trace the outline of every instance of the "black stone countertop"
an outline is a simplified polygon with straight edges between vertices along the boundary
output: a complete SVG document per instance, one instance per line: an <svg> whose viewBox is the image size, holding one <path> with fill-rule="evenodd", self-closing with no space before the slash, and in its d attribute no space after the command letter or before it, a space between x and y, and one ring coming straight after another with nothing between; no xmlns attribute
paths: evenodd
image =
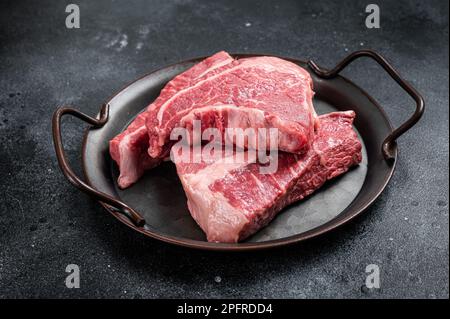
<svg viewBox="0 0 450 319"><path fill-rule="evenodd" d="M448 298L449 294L449 141L449 90L448 1L376 1L381 10L381 29L365 28L365 6L373 1L153 1L75 1L81 9L81 29L65 28L65 1L1 1L0 14L0 297L146 297L279 297L298 298L321 297L409 297ZM193 57L211 54L219 50L274 54L314 60L321 65L331 67L348 52L368 47L381 52L425 97L427 109L421 123L398 140L400 153L396 171L387 189L367 212L349 224L319 239L281 249L243 254L212 253L179 248L148 239L121 224L101 209L100 205L70 185L58 168L51 138L51 116L57 105L70 104L89 114L95 114L101 105L111 94L139 76L159 67ZM380 100L395 125L412 113L413 103L376 64L367 60L356 63L343 73ZM71 161L79 171L82 128L78 120L66 120L64 127L66 148ZM363 289L367 264L378 264L381 271L381 289ZM78 264L81 271L81 289L65 288L67 264Z"/></svg>

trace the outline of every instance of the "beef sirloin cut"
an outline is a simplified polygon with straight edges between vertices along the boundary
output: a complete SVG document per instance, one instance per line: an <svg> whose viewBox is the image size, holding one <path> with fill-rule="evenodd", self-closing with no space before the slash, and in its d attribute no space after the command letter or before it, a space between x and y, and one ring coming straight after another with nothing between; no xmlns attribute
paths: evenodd
<svg viewBox="0 0 450 319"><path fill-rule="evenodd" d="M141 177L145 170L152 168L161 162L161 158L152 158L148 155L149 139L145 123L149 111L157 110L169 99L179 91L194 85L207 77L209 73L235 60L225 52L220 52L197 64L191 68L172 79L162 90L158 98L151 104L147 108L147 110L138 115L136 119L125 130L110 141L110 153L112 158L118 165L120 172L118 183L119 187L125 188L136 182Z"/></svg>
<svg viewBox="0 0 450 319"><path fill-rule="evenodd" d="M176 163L177 171L188 199L188 206L192 216L207 235L208 241L217 242L238 242L253 234L272 220L278 212L288 205L309 195L322 186L326 181L343 173L362 160L361 146L356 133L353 129L352 124L355 115L353 111L326 114L319 117L319 125L310 149L306 154L300 155L281 152L278 157L278 168L274 174L262 174L259 169L261 164L245 161L227 161L226 157L216 160L197 163L182 163L179 154L172 154Z"/></svg>
<svg viewBox="0 0 450 319"><path fill-rule="evenodd" d="M207 76L193 85L180 89L162 104L155 107L149 108L146 123L149 134L149 153L151 157L156 158L166 155L171 146L170 135L173 129L182 125L182 119L202 108L203 112L199 111L192 117L209 118L218 117L220 121L212 121L211 124L224 123L225 126L238 125L241 129L251 128L252 122L248 121L222 122L228 118L236 114L235 108L244 108L238 112L245 118L252 118L256 113L258 125L274 125L283 137L283 143L277 146L280 150L299 154L307 151L313 134L316 116L312 103L313 94L312 85L312 80L308 72L294 63L274 57L261 56L234 60L209 72ZM222 108L219 112L209 107L218 105L227 105L232 107ZM253 108L260 112L251 112ZM228 112L234 113L228 116Z"/></svg>

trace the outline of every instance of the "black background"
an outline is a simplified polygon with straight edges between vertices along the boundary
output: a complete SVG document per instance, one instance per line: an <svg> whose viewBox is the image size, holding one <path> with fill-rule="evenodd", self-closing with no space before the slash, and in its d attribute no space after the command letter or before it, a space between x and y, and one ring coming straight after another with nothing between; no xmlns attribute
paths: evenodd
<svg viewBox="0 0 450 319"><path fill-rule="evenodd" d="M296 298L319 297L405 297L448 298L448 243L448 156L448 1L376 1L381 10L381 29L366 29L364 8L372 1L206 1L74 1L81 9L81 28L68 30L65 25L67 1L1 1L0 9L0 297L138 297L249 297L281 297ZM274 54L305 59L312 58L321 65L330 67L347 54L362 47L380 51L424 96L428 108L421 122L399 140L400 155L396 172L385 192L362 217L332 233L303 244L270 251L240 254L202 252L170 246L147 238L128 229L103 211L97 203L78 191L65 180L58 168L51 139L50 115L58 105L70 104L89 114L95 114L102 102L127 83L156 68L196 56L209 55L219 50ZM372 94L385 108L394 124L399 124L412 112L413 102L371 61L359 61L344 73ZM66 148L73 165L79 169L82 128L79 121L69 119L64 126ZM373 290L364 289L365 266L374 263L381 267L381 289ZM73 262L81 267L81 289L65 288L65 267Z"/></svg>

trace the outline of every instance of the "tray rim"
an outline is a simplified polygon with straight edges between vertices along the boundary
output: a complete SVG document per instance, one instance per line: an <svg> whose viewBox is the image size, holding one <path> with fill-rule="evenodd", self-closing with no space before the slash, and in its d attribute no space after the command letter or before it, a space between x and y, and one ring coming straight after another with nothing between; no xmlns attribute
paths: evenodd
<svg viewBox="0 0 450 319"><path fill-rule="evenodd" d="M357 209L344 218L336 222L339 215L324 224L302 233L282 238L260 242L222 243L218 243L188 239L167 235L163 235L144 228L135 226L130 220L101 201L96 200L102 207L117 219L132 229L148 237L173 245L196 249L212 251L239 251L262 250L281 247L298 243L323 235L347 223L363 213L375 202L384 190L392 177L396 167L398 156L398 147L396 144L393 153L394 157L389 164L389 172L383 181L382 185L375 195L359 209ZM108 104L117 96L133 84L140 81L153 74L167 68L174 67L180 64L201 61L209 56L200 56L169 64L159 68L156 68L121 87L121 88L109 97L105 103ZM349 79L341 75L336 76L358 90L375 106L385 122L391 133L395 130L386 112L380 104L369 94L366 91ZM87 184L92 187L93 185L87 173L86 166L86 152L87 140L89 133L93 128L88 126L84 131L82 142L82 157L81 166L83 175ZM230 53L231 56L240 58L244 57L267 56L276 57L290 61L297 64L302 64L309 70L308 62L300 59L271 54Z"/></svg>

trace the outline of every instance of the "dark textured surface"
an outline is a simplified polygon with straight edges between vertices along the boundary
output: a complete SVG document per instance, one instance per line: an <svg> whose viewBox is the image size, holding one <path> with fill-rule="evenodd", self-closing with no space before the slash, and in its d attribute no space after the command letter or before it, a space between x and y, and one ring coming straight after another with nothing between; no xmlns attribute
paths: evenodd
<svg viewBox="0 0 450 319"><path fill-rule="evenodd" d="M65 2L32 1L2 1L0 12L0 243L0 297L297 297L406 297L449 298L448 164L449 155L448 132L448 1L377 1L381 9L381 29L366 29L364 25L366 1L314 1L306 5L299 1L262 2L238 1L217 2L207 1L77 1L81 10L81 30L65 29ZM399 140L400 155L396 172L386 191L362 217L330 234L304 244L271 251L241 254L210 253L174 247L151 240L131 231L103 211L99 205L70 185L59 171L54 154L50 131L50 116L58 104L71 104L91 115L96 113L101 103L126 83L155 68L196 56L207 55L217 51L270 53L307 59L314 58L320 65L331 66L347 53L361 48L372 48L384 54L425 97L427 110L422 121ZM384 107L394 123L398 124L410 114L413 102L373 63L360 61L344 73L376 97ZM82 128L79 121L68 120L64 126L66 148L71 160L78 169ZM381 288L373 291L364 288L365 267L373 262L381 268ZM73 262L81 267L81 289L65 288L65 266Z"/></svg>

